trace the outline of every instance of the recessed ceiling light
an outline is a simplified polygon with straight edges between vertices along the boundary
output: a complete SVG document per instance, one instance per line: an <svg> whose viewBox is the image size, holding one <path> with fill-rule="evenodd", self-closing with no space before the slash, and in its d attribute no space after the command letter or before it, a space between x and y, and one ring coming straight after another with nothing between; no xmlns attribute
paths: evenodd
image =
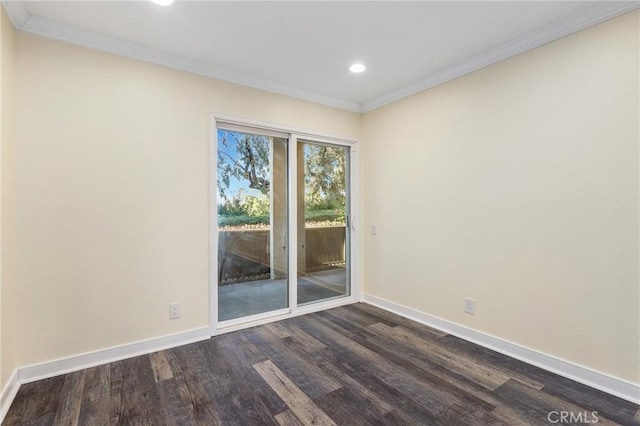
<svg viewBox="0 0 640 426"><path fill-rule="evenodd" d="M174 0L151 0L152 2L157 4L160 5L164 6L168 6L172 4L173 4Z"/></svg>
<svg viewBox="0 0 640 426"><path fill-rule="evenodd" d="M366 70L366 66L360 63L357 63L350 66L349 70L354 73L360 73Z"/></svg>

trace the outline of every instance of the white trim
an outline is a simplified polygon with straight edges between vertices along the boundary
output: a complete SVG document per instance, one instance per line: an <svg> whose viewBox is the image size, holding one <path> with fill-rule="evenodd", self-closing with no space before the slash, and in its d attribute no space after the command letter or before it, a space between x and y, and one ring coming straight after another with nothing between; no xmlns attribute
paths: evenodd
<svg viewBox="0 0 640 426"><path fill-rule="evenodd" d="M312 102L355 112L361 112L361 103L318 93L312 91L291 86L238 71L232 71L205 61L191 59L183 56L140 44L131 42L55 21L34 16L21 23L21 14L17 19L12 21L17 29L42 36L75 44L157 64L184 71L288 96ZM4 1L5 8L13 10L13 5L18 4L23 7L22 2Z"/></svg>
<svg viewBox="0 0 640 426"><path fill-rule="evenodd" d="M298 274L298 206L297 202L298 186L298 160L297 156L298 150L298 135L292 134L289 139L287 150L288 158L287 163L287 181L288 185L287 204L288 210L287 233L287 240L288 248L287 252L288 258L288 283L289 307L291 313L297 313L298 307L297 300L297 292L298 288L297 284Z"/></svg>
<svg viewBox="0 0 640 426"><path fill-rule="evenodd" d="M0 423L3 421L19 389L20 385L96 366L172 348L210 339L210 331L209 326L177 333L130 343L45 362L19 368L12 375L2 391L0 398Z"/></svg>
<svg viewBox="0 0 640 426"><path fill-rule="evenodd" d="M362 111L367 112L470 73L524 52L530 50L618 16L631 11L640 7L640 3L634 2L605 1L587 10L569 17L495 48L470 58L417 81L409 85L390 92L382 96L363 102Z"/></svg>
<svg viewBox="0 0 640 426"><path fill-rule="evenodd" d="M362 103L326 95L261 78L245 73L228 70L203 61L195 60L142 45L111 37L95 32L30 15L22 1L2 1L5 9L14 26L20 30L59 40L113 53L181 70L317 103L355 112L367 112L511 57L626 13L640 7L638 1L604 1L589 9L566 18L510 42L440 71L414 83Z"/></svg>
<svg viewBox="0 0 640 426"><path fill-rule="evenodd" d="M7 383L3 389L0 395L0 424L3 422L5 417L8 412L11 405L20 387L19 376L18 370L15 370L9 379Z"/></svg>
<svg viewBox="0 0 640 426"><path fill-rule="evenodd" d="M247 324L254 324L266 319L273 317L279 317L284 316L290 313L290 308L288 307L279 309L260 313L227 320L219 321L216 329L221 330L228 328L238 329L236 328Z"/></svg>
<svg viewBox="0 0 640 426"><path fill-rule="evenodd" d="M204 327L174 334L153 338L132 343L108 348L28 366L19 369L19 379L21 384L27 383L60 375L108 363L151 353L208 339L210 338L209 327Z"/></svg>
<svg viewBox="0 0 640 426"><path fill-rule="evenodd" d="M26 8L25 4L21 1L1 1L8 16L14 27L19 29L23 27L28 20L32 17Z"/></svg>
<svg viewBox="0 0 640 426"><path fill-rule="evenodd" d="M352 297L341 297L325 302L321 302L302 306L291 312L274 316L270 316L250 323L245 323L223 328L216 330L214 336L245 329L274 322L325 310L356 303L356 300Z"/></svg>
<svg viewBox="0 0 640 426"><path fill-rule="evenodd" d="M355 269L359 262L359 252L352 248L350 269L351 273L350 294L332 299L301 306L297 306L297 253L291 249L297 247L297 208L294 202L297 196L297 144L300 139L349 147L351 151L350 177L351 195L351 211L354 216L359 211L359 173L358 158L355 154L358 141L353 138L324 135L322 133L292 128L287 126L212 113L209 160L210 164L209 188L210 228L210 335L213 336L308 313L356 302L361 294L359 274ZM252 129L258 133L273 132L279 137L284 137L284 131L288 140L288 212L289 216L288 227L288 258L289 266L288 274L289 306L284 309L226 321L218 321L218 314L217 217L215 213L217 209L217 137L218 123L222 123L222 128ZM358 242L358 234L352 226L352 245Z"/></svg>
<svg viewBox="0 0 640 426"><path fill-rule="evenodd" d="M209 310L210 314L209 323L209 332L210 336L215 335L218 327L218 239L219 237L217 215L217 147L218 141L217 134L218 132L216 116L211 115L211 130L209 149L209 210L209 288Z"/></svg>
<svg viewBox="0 0 640 426"><path fill-rule="evenodd" d="M363 290L363 284L361 280L361 258L363 251L362 240L364 234L360 232L359 228L360 224L359 221L361 213L361 207L360 156L357 144L352 147L350 154L350 193L349 197L350 207L350 223L349 232L351 232L351 251L350 264L351 284L350 293L356 301L361 301Z"/></svg>
<svg viewBox="0 0 640 426"><path fill-rule="evenodd" d="M415 321L437 329L471 342L559 375L640 405L640 386L638 385L544 353L455 323L369 294L364 294L364 302Z"/></svg>
<svg viewBox="0 0 640 426"><path fill-rule="evenodd" d="M231 116L214 112L211 114L216 125L221 122L227 125L231 124L256 129L258 132L260 129L280 133L285 133L296 136L303 139L308 138L314 141L336 144L350 145L354 145L358 143L358 139L347 136L326 134L322 132L294 127L265 121L254 120L249 118Z"/></svg>
<svg viewBox="0 0 640 426"><path fill-rule="evenodd" d="M224 130L233 132L237 132L253 134L261 136L266 136L276 138L285 139L289 139L289 133L278 131L270 130L263 128L258 128L250 126L242 125L235 123L230 123L219 120L216 122L218 130Z"/></svg>

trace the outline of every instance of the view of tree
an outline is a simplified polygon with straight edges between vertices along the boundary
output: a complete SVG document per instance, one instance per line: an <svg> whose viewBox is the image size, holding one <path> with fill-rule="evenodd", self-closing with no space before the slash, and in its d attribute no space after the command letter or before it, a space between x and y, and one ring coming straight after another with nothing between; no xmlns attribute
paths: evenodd
<svg viewBox="0 0 640 426"><path fill-rule="evenodd" d="M227 131L219 131L218 152L218 186L221 199L218 208L220 214L226 216L244 216L247 223L268 223L270 187L270 168L269 159L270 137ZM346 193L346 153L343 148L309 143L304 145L305 189L305 210L315 212L306 216L322 218L329 214L337 218L344 216Z"/></svg>
<svg viewBox="0 0 640 426"><path fill-rule="evenodd" d="M268 137L224 131L219 133L220 137L218 151L218 187L223 198L228 199L226 192L229 189L232 177L240 181L248 181L248 187L259 191L264 195L268 196L270 179L269 156L269 150L270 142Z"/></svg>
<svg viewBox="0 0 640 426"><path fill-rule="evenodd" d="M346 198L345 178L346 164L346 157L344 149L322 145L310 144L305 144L305 201L306 205L310 210L333 209L344 209L344 202Z"/></svg>

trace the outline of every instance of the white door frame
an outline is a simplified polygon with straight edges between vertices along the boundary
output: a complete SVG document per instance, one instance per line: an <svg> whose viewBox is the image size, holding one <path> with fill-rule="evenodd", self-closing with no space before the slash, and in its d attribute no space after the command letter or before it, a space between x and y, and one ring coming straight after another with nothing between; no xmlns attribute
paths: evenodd
<svg viewBox="0 0 640 426"><path fill-rule="evenodd" d="M334 136L263 122L249 120L213 113L211 117L211 128L209 152L209 219L210 223L209 234L209 283L210 329L211 336L217 335L279 320L361 301L360 262L359 202L360 198L358 141L353 138ZM217 131L219 122L236 125L240 128L252 128L258 131L284 133L289 134L288 153L289 166L288 193L288 205L289 223L288 227L289 267L288 275L289 297L289 307L282 309L227 321L220 327L218 319L218 236L217 203ZM295 202L297 195L297 145L299 138L311 142L317 142L350 147L349 193L350 213L350 223L348 229L350 233L350 295L297 307L297 232L290 232L297 229L297 206Z"/></svg>

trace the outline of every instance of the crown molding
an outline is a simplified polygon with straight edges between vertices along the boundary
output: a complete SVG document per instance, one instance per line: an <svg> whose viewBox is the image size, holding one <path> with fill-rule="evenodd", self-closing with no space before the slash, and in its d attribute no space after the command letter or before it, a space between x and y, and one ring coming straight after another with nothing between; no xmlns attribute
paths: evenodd
<svg viewBox="0 0 640 426"><path fill-rule="evenodd" d="M31 17L26 8L23 2L19 1L1 1L2 4L10 20L15 28L20 29Z"/></svg>
<svg viewBox="0 0 640 426"><path fill-rule="evenodd" d="M498 47L485 52L419 80L413 83L362 103L326 95L261 78L245 73L227 69L204 61L195 60L142 45L30 15L22 1L6 1L1 1L13 25L19 30L161 65L176 69L325 105L355 112L367 112L441 84L532 49L631 11L640 7L640 1L604 1L585 11L571 16Z"/></svg>
<svg viewBox="0 0 640 426"><path fill-rule="evenodd" d="M640 2L636 1L631 2L605 1L583 12L571 16L531 33L500 46L470 58L409 85L363 103L363 112L368 112L417 93L478 70L529 50L543 45L574 33L631 11L640 7Z"/></svg>
<svg viewBox="0 0 640 426"><path fill-rule="evenodd" d="M108 36L95 32L68 25L55 21L29 15L23 3L16 1L4 1L3 3L14 25L18 30L62 41L108 52L180 70L279 94L333 107L360 113L362 109L361 103L325 95L265 79L241 72L231 70L203 61L196 60L143 45Z"/></svg>

